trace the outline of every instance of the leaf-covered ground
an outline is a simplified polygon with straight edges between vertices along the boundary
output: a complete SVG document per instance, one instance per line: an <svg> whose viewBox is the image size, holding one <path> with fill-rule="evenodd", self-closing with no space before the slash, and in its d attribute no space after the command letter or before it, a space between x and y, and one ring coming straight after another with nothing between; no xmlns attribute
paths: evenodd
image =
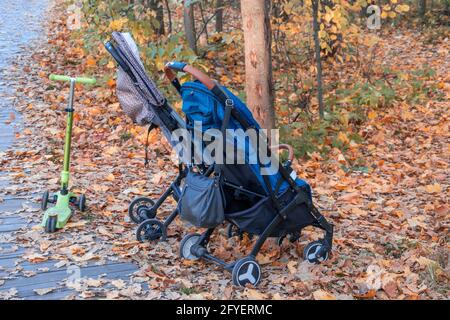
<svg viewBox="0 0 450 320"><path fill-rule="evenodd" d="M437 72L421 84L436 86L445 93L443 97L432 96L419 105L399 104L395 108L371 111L369 121L360 131L365 140L360 144L350 144L348 155L363 156L367 169L360 171L346 170L346 159L339 150L333 149L327 162L315 153L310 160L299 159L293 164L299 174L312 185L316 204L336 227L332 258L322 265L308 265L301 257L303 247L321 234L311 229L305 229L299 242L278 247L273 239L267 242L258 258L263 268L263 280L259 287L241 289L232 286L230 274L210 264L180 260L178 253L180 239L190 231L178 218L170 227L168 242L139 244L134 237L135 226L127 216L127 204L136 196L143 195L156 198L168 187L176 172L176 167L170 159L170 149L158 133L151 134L150 167L143 168L145 128L133 126L122 112L115 96L114 81L103 81L101 87L77 87L75 125L73 136L72 173L75 191L87 193L89 211L85 214L77 213L66 228L52 235L46 234L39 228L17 232L16 243L27 248L29 261L60 260L62 264L81 265L88 262L123 259L136 262L141 269L126 283L113 283L117 290L103 289L101 283L86 281L76 289L82 297L135 298L199 298L343 299L366 298L389 299L438 299L449 298L448 194L449 190L449 93L450 45L447 37L438 46L425 43L423 36L413 32L396 31L382 40L373 64L388 65L399 71L406 71L425 64L432 66ZM95 72L96 62L88 59L66 27L57 9L49 26L49 41L33 52L32 59L20 62L16 87L20 88L18 109L24 116L25 128L17 138L23 148L6 152L1 165L15 184L7 193L32 193L46 189L57 190L59 169L61 165L64 128L64 108L69 90L65 86L50 82L46 77L51 73L76 75ZM223 228L212 238L210 249L220 258L233 259L243 256L253 243L250 239L226 239ZM168 200L157 215L166 216L176 205ZM38 223L41 217L41 212L25 212L21 214ZM142 283L147 283L150 289L144 291Z"/></svg>

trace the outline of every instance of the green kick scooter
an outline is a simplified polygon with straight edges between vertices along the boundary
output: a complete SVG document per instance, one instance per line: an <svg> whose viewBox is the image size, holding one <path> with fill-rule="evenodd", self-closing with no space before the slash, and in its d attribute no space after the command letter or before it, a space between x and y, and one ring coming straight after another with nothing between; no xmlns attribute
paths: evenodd
<svg viewBox="0 0 450 320"><path fill-rule="evenodd" d="M57 193L50 197L48 190L44 192L41 202L41 208L45 211L41 226L44 227L46 232L51 233L64 227L72 215L72 207L77 207L80 211L84 212L86 208L86 199L83 193L78 198L74 193L69 190L69 171L72 129L74 108L73 108L75 85L76 83L92 85L96 83L96 79L82 78L72 78L68 76L56 75L51 74L49 78L53 81L59 81L70 82L70 90L68 108L64 110L67 112L67 118L65 138L63 171L61 173L61 188ZM55 203L55 206L47 209L48 203Z"/></svg>

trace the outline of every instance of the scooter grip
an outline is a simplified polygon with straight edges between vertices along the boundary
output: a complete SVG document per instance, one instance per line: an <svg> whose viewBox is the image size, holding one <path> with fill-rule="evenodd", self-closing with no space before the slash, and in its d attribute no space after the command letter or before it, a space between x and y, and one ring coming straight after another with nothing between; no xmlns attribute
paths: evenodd
<svg viewBox="0 0 450 320"><path fill-rule="evenodd" d="M67 76L63 75L59 75L51 74L49 77L50 80L55 81L60 81L69 82L73 80L77 83L94 85L95 83L96 85L96 79L92 78L80 77L74 78Z"/></svg>

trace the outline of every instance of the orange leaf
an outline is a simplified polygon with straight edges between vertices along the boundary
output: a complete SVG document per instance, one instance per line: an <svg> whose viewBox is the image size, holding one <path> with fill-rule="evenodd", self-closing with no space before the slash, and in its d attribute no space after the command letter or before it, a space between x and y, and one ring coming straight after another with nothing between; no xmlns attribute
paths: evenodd
<svg viewBox="0 0 450 320"><path fill-rule="evenodd" d="M313 291L313 296L315 300L336 300L336 297L332 294L324 290L318 290L314 292Z"/></svg>
<svg viewBox="0 0 450 320"><path fill-rule="evenodd" d="M111 79L107 81L107 85L110 87L114 87L116 83L117 82L113 79Z"/></svg>
<svg viewBox="0 0 450 320"><path fill-rule="evenodd" d="M97 61L92 57L88 57L86 61L86 64L91 67L96 66Z"/></svg>
<svg viewBox="0 0 450 320"><path fill-rule="evenodd" d="M376 293L377 292L373 289L372 289L367 292L363 294L355 294L354 296L359 299L370 299L375 297Z"/></svg>

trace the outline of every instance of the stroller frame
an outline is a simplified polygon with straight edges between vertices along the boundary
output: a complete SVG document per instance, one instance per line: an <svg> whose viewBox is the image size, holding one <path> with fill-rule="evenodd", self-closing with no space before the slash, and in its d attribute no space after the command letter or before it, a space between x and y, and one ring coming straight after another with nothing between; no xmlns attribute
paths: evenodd
<svg viewBox="0 0 450 320"><path fill-rule="evenodd" d="M296 194L289 204L282 208L272 187L267 177L263 175L263 181L266 186L274 208L278 212L259 236L250 253L242 259L228 263L209 253L206 247L213 233L216 228L210 228L201 234L187 234L180 243L180 255L184 258L196 260L203 259L216 264L231 272L234 285L243 286L249 283L255 286L259 283L261 276L261 269L256 261L256 257L266 240L272 233L287 217L296 206L305 202L314 221L312 225L326 231L323 240L315 241L306 246L304 252L305 259L312 263L318 263L327 259L332 247L333 227L305 195L304 191L298 186L285 167L280 162L279 169L282 179L288 182L289 186ZM214 81L200 71L184 63L178 62L171 62L166 65L165 72L167 76L175 86L179 86L179 82L172 70L190 73L210 90L226 109L221 129L223 136L232 116L246 130L252 128L245 118L229 103L230 99L225 91ZM267 197L222 180L221 183L245 193L250 193L258 196ZM214 164L215 169L208 171L220 172L220 165ZM298 239L300 235L296 233L290 240L292 242ZM270 155L270 147L266 150Z"/></svg>
<svg viewBox="0 0 450 320"><path fill-rule="evenodd" d="M261 186L265 185L265 195L232 183L224 178L220 179L220 183L236 190L241 193L246 193L271 201L270 210L274 210L275 214L268 224L264 224L264 228L255 233L258 237L250 253L243 258L233 262L226 262L209 253L206 248L216 228L211 228L200 234L187 234L180 243L180 253L181 257L194 260L201 259L214 263L232 272L233 284L240 286L250 284L256 286L261 278L261 269L256 261L256 257L267 238L280 235L280 241L288 234L292 236L289 241L293 242L300 237L300 232L303 227L297 224L299 231L286 231L281 234L277 233L278 227L295 214L294 210L300 206L307 209L309 220L308 224L321 229L326 233L323 239L309 243L304 250L304 258L312 263L318 263L327 259L332 247L333 227L317 209L312 203L310 196L303 187L299 186L290 175L290 161L287 165L279 163L280 181L286 181L292 196L287 204L281 202L277 197L278 188L274 191L268 177L263 175L260 182ZM151 80L146 77L143 67L136 67L136 57L132 57L111 42L107 42L105 46L119 65L130 77L142 96L149 101L157 102L149 105L163 127L164 133L171 132L180 126L185 125L168 103L165 98L157 101L155 94L161 96ZM181 195L181 182L186 177L188 168L180 163L178 175L155 203L148 198L144 198L147 203L143 206L139 206L137 201L133 204L138 206L148 219L144 220L138 227L137 236L139 240L164 240L167 236L166 229L179 213L178 206L163 222L154 218L158 209L170 195L178 202ZM198 79L216 98L224 108L224 116L221 129L223 135L233 117L244 129L253 128L234 106L227 94L218 84L203 73L193 67L181 62L169 62L165 68L165 74L180 94L181 86L173 71L186 72ZM221 165L213 164L206 168L199 167L201 173L207 176L221 172ZM231 222L230 226L237 225L232 219L226 218ZM271 154L269 146L267 153Z"/></svg>

